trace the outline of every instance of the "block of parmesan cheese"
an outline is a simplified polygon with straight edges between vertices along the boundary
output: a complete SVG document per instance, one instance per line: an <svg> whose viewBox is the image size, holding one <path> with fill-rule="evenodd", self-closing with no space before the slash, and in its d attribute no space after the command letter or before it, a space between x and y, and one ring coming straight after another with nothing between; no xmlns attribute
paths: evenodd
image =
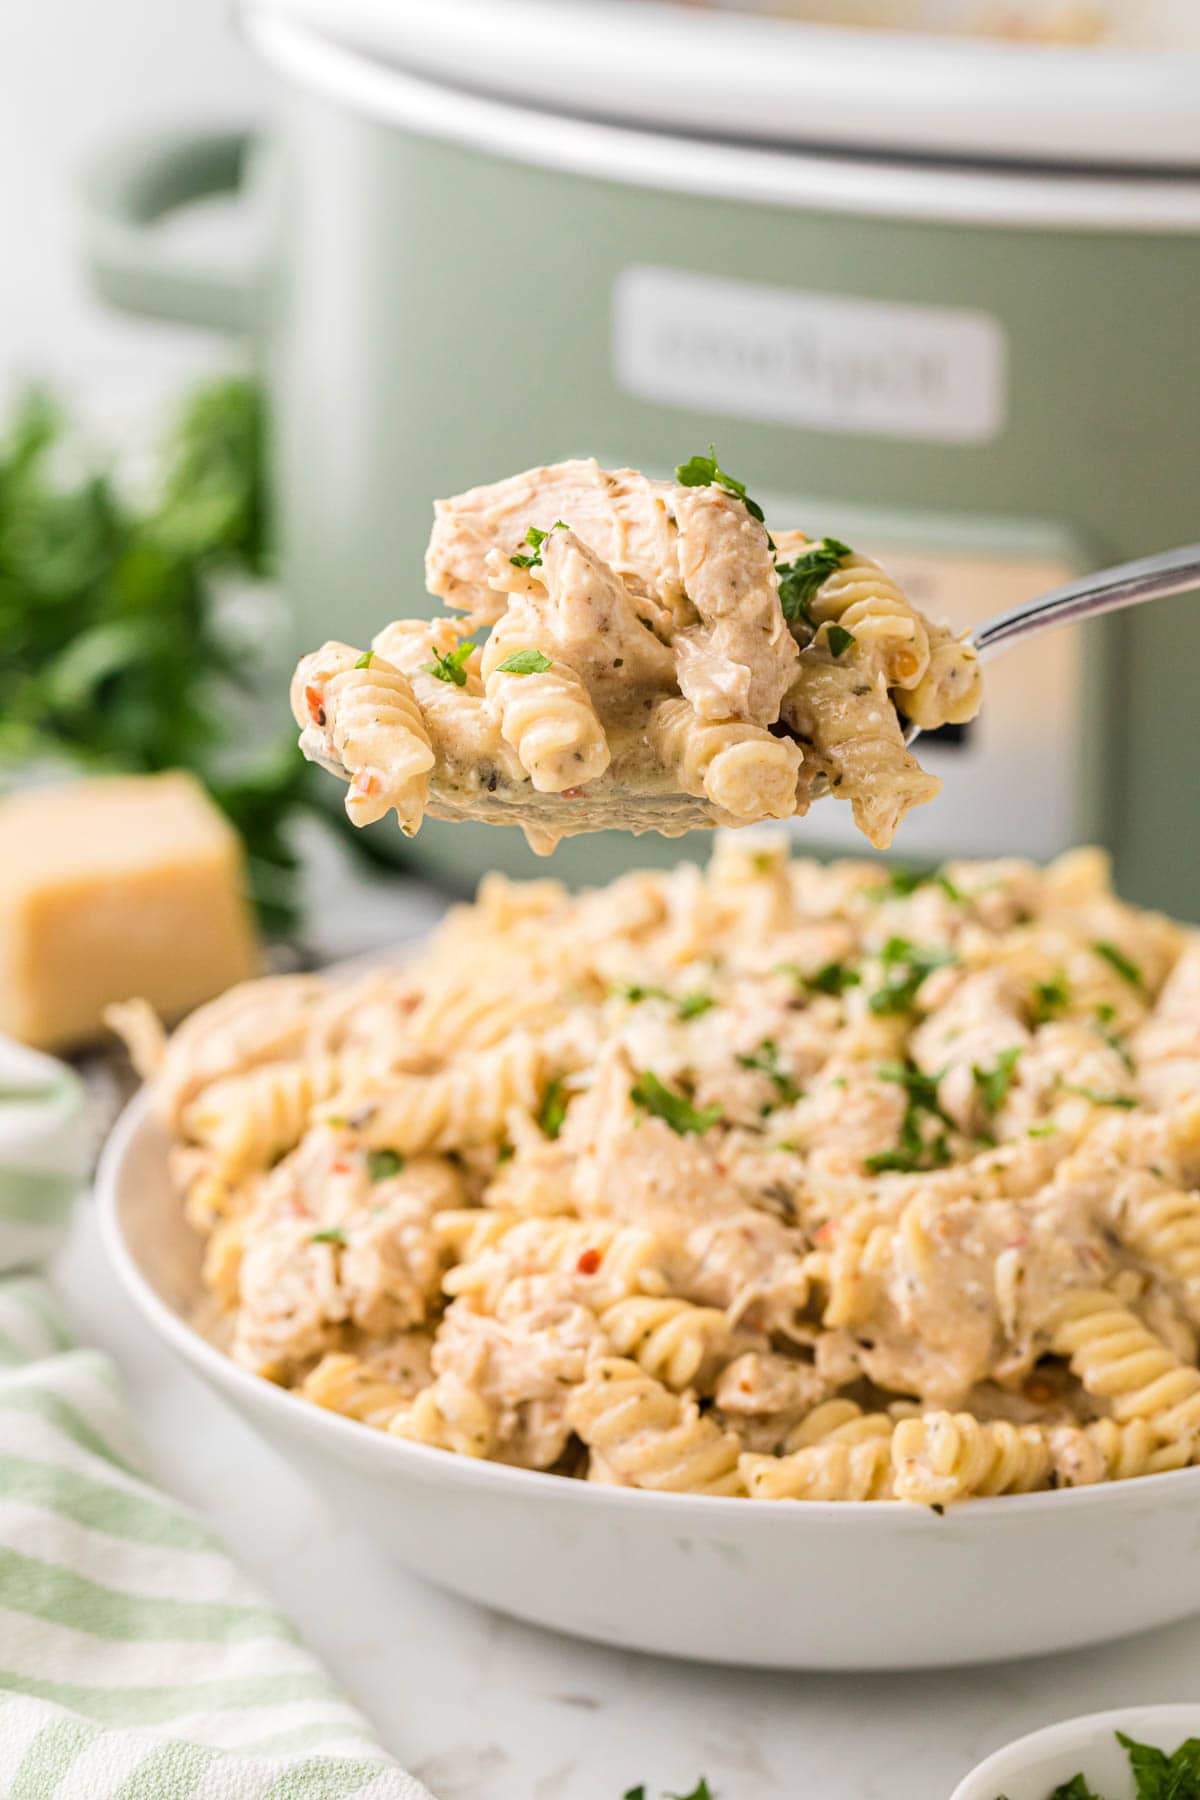
<svg viewBox="0 0 1200 1800"><path fill-rule="evenodd" d="M185 773L94 778L23 791L0 799L0 1030L39 1048L63 1048L97 1035L108 1003L142 995L169 1020L257 971L259 959L239 838L197 782Z"/></svg>

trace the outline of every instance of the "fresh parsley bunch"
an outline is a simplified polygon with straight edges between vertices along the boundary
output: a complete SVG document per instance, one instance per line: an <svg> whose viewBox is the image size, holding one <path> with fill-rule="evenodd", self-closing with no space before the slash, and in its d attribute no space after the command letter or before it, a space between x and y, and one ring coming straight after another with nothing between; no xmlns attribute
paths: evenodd
<svg viewBox="0 0 1200 1800"><path fill-rule="evenodd" d="M262 683L254 652L223 619L213 578L224 571L259 578L272 568L264 400L257 382L235 376L208 383L187 397L170 432L153 492L147 499L131 498L107 466L69 466L76 454L66 418L53 397L34 389L21 400L0 445L0 781L29 764L70 765L89 772L189 769L204 782L246 842L254 897L266 928L282 932L294 924L296 861L286 835L287 820L308 800L307 770L289 735L254 759L243 754L232 704L240 692L244 705Z"/></svg>
<svg viewBox="0 0 1200 1800"><path fill-rule="evenodd" d="M1200 1800L1200 1738L1189 1738L1170 1755L1155 1747L1139 1743L1118 1731L1115 1736L1127 1752L1135 1786L1135 1800ZM1079 1773L1069 1781L1057 1786L1046 1800L1104 1800L1092 1790L1083 1774Z"/></svg>

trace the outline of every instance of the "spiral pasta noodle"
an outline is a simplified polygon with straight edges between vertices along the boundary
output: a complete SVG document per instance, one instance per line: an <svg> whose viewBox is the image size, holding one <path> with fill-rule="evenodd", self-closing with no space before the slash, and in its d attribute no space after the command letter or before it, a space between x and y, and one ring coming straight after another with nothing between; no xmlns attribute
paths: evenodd
<svg viewBox="0 0 1200 1800"><path fill-rule="evenodd" d="M858 1442L835 1441L818 1443L783 1456L742 1455L739 1467L749 1497L756 1500L783 1500L859 1502L891 1498L892 1482L889 1442L887 1436L869 1436Z"/></svg>
<svg viewBox="0 0 1200 1800"><path fill-rule="evenodd" d="M1045 1434L1038 1426L1019 1426L1004 1420L985 1422L965 1413L936 1412L896 1424L891 1450L896 1497L921 1504L945 1505L972 1497L1030 1492L1044 1484L1053 1463Z"/></svg>
<svg viewBox="0 0 1200 1800"><path fill-rule="evenodd" d="M717 1308L698 1306L673 1296L629 1295L604 1308L599 1319L616 1355L631 1358L664 1386L677 1392L694 1386L714 1352L729 1341L730 1331L726 1315Z"/></svg>
<svg viewBox="0 0 1200 1800"><path fill-rule="evenodd" d="M856 640L849 650L857 661L882 673L889 688L915 689L926 674L930 663L929 637L925 622L893 581L876 564L862 556L850 554L819 588L810 603L812 619L817 626L835 621Z"/></svg>
<svg viewBox="0 0 1200 1800"><path fill-rule="evenodd" d="M660 701L651 715L649 733L660 757L687 793L704 796L723 814L735 820L757 817L786 818L795 811L797 781L803 754L797 746L755 725L731 719L699 719L688 701L683 698Z"/></svg>
<svg viewBox="0 0 1200 1800"><path fill-rule="evenodd" d="M394 808L402 831L411 836L419 828L428 799L429 775L435 760L424 719L407 676L373 652L362 656L349 646L331 641L301 662L292 681L292 708L313 758L333 766L350 779L345 810L356 825L372 823Z"/></svg>
<svg viewBox="0 0 1200 1800"><path fill-rule="evenodd" d="M734 1495L743 1491L738 1469L739 1441L697 1411L694 1401L673 1394L634 1362L609 1356L594 1363L585 1380L572 1391L567 1407L569 1422L606 1471L626 1485L664 1492Z"/></svg>
<svg viewBox="0 0 1200 1800"><path fill-rule="evenodd" d="M543 1096L545 1058L534 1041L516 1033L509 1040L430 1075L397 1075L379 1088L360 1086L339 1088L328 1101L327 1117L354 1117L368 1146L410 1154L428 1150L443 1150L502 1141L513 1109L535 1114Z"/></svg>
<svg viewBox="0 0 1200 1800"><path fill-rule="evenodd" d="M1200 1427L1200 1371L1181 1362L1168 1348L1110 1293L1100 1290L1081 1290L1067 1296L1059 1305L1050 1343L1057 1353L1066 1356L1086 1391L1110 1406L1113 1418L1121 1424L1137 1418L1147 1420L1162 1438L1193 1437Z"/></svg>

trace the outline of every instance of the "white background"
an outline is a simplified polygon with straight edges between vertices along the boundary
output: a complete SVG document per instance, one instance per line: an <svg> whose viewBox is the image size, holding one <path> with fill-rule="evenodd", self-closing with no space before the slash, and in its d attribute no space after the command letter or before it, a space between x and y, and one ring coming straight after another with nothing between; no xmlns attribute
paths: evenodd
<svg viewBox="0 0 1200 1800"><path fill-rule="evenodd" d="M76 194L79 175L89 159L117 137L193 122L243 122L260 110L262 83L233 26L228 0L0 0L0 397L29 376L51 376L73 394L82 389L90 410L125 411L166 389L176 376L221 355L219 341L185 331L122 320L92 302L80 267Z"/></svg>

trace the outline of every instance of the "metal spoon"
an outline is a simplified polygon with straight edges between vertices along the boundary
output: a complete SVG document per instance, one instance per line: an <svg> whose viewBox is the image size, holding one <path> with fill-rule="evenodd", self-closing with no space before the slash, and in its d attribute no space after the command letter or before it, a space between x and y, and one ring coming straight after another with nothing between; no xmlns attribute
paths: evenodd
<svg viewBox="0 0 1200 1800"><path fill-rule="evenodd" d="M986 661L1015 644L1052 629L1200 587L1200 544L1192 544L1095 572L1019 604L971 629L965 640L975 645L981 661ZM905 731L905 742L911 744L920 734L922 728L909 722Z"/></svg>

